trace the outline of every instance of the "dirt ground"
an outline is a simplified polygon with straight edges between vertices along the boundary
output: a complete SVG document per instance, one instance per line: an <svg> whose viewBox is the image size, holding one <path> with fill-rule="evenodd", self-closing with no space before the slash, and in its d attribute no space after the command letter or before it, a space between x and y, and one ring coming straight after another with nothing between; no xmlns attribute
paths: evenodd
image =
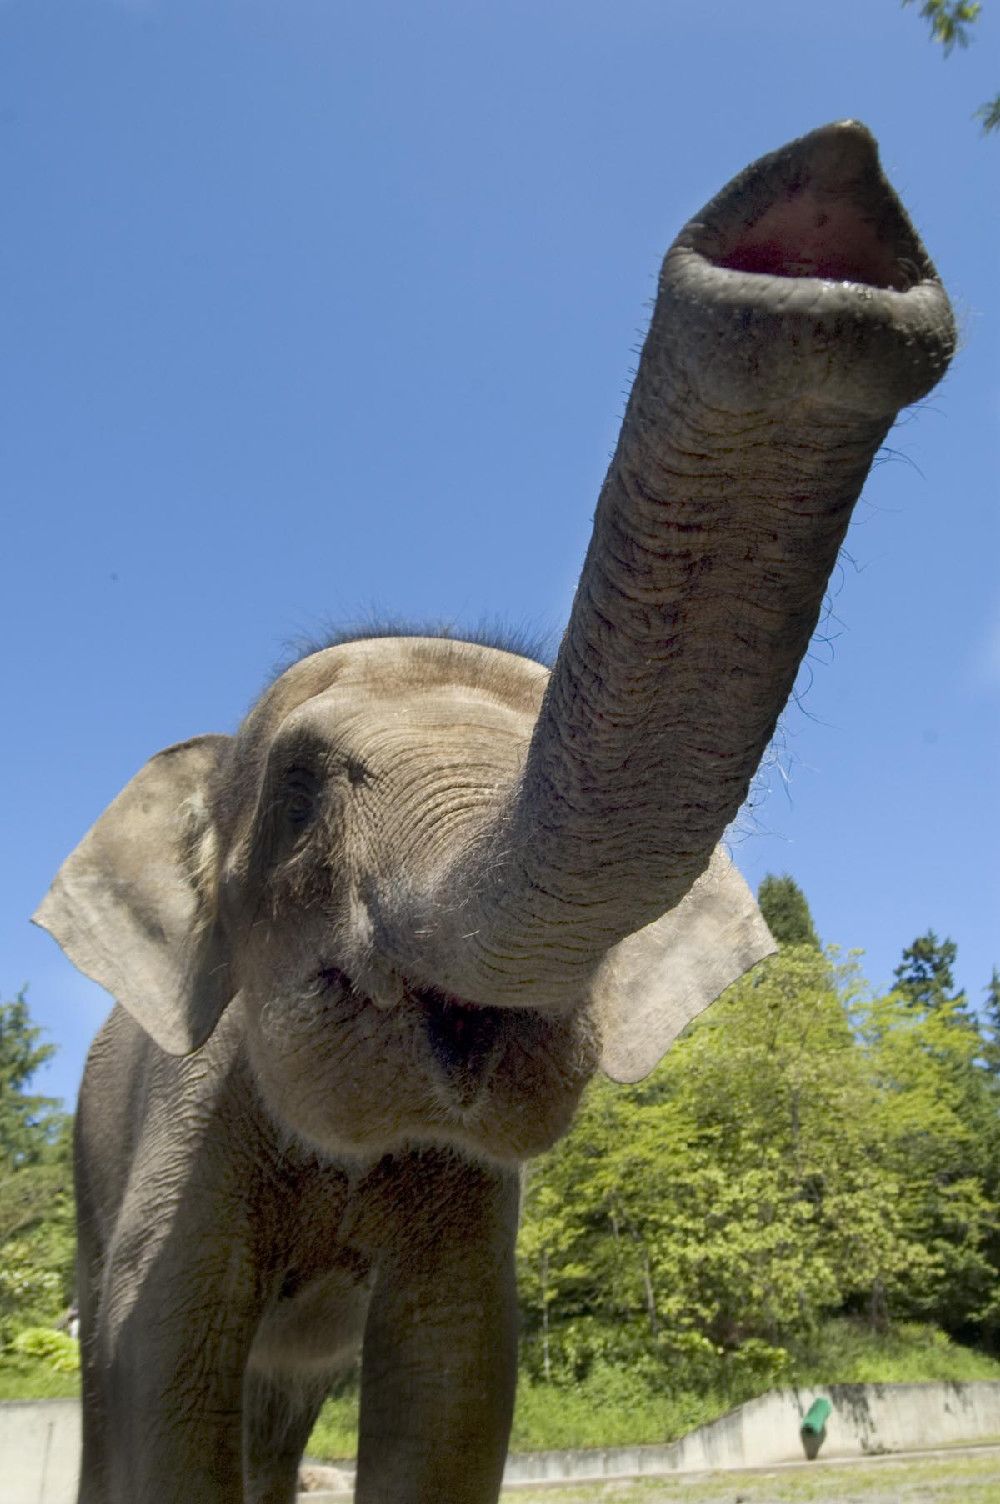
<svg viewBox="0 0 1000 1504"><path fill-rule="evenodd" d="M1000 1446L986 1450L916 1458L905 1461L873 1459L858 1463L815 1463L808 1467L724 1473L593 1485L574 1484L504 1490L503 1504L1000 1504Z"/></svg>

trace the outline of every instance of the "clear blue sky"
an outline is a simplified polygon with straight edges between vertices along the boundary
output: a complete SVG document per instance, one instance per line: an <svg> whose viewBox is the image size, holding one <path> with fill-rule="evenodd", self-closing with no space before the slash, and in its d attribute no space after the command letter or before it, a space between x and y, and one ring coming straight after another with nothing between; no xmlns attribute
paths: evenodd
<svg viewBox="0 0 1000 1504"><path fill-rule="evenodd" d="M1000 139L981 140L970 113L1000 87L998 8L988 3L973 46L945 62L916 13L892 0L774 0L765 6L726 0L353 0L0 0L0 167L5 223L0 249L3 346L0 405L5 627L0 982L5 996L27 980L32 1010L61 1048L38 1087L70 1097L106 1001L27 920L64 855L150 753L192 733L233 729L288 640L374 608L457 625L495 616L560 632L663 251L683 221L748 160L829 119L865 119L951 291L962 327L962 349L947 383L897 427L859 507L824 632L783 728L768 796L741 824L734 850L749 879L787 870L803 885L824 939L864 950L870 980L885 985L904 945L930 925L959 943L959 980L978 998L999 955L997 784L1000 610L996 427L1000 411L997 222Z"/></svg>

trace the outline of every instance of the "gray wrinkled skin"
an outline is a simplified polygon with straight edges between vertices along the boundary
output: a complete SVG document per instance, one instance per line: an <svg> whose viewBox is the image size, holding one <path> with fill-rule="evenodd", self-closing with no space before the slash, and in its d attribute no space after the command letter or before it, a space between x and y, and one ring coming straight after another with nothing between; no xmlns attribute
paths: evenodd
<svg viewBox="0 0 1000 1504"><path fill-rule="evenodd" d="M520 1165L559 1139L598 1063L617 1079L638 1080L713 996L774 947L743 883L719 848L788 695L863 478L898 408L923 396L944 373L955 340L948 300L863 127L848 123L820 129L748 168L685 227L665 259L658 301L554 671L505 649L423 636L352 640L307 656L271 685L234 737L202 736L151 758L68 858L35 917L119 1002L89 1054L76 1127L84 1406L83 1504L289 1504L299 1459L331 1376L363 1352L357 1498L363 1504L488 1504L497 1499L513 1404L516 1342L513 1261Z"/></svg>

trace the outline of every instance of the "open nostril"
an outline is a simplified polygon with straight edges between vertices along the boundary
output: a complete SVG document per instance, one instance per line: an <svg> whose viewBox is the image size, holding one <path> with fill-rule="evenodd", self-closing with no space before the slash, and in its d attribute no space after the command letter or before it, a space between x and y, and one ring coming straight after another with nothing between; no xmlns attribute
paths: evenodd
<svg viewBox="0 0 1000 1504"><path fill-rule="evenodd" d="M741 225L724 243L720 253L711 258L714 264L730 270L793 278L810 277L842 282L848 282L905 292L917 279L916 268L894 254L894 247L885 243L871 219L860 207L849 202L831 202L830 196L807 187L781 196L751 224Z"/></svg>

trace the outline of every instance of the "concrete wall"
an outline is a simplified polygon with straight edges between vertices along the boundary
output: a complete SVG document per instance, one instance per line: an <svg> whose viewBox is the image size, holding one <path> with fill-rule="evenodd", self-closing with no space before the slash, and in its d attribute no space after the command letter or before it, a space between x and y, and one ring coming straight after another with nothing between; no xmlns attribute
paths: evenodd
<svg viewBox="0 0 1000 1504"><path fill-rule="evenodd" d="M1000 1382L982 1381L965 1383L850 1385L773 1391L688 1434L678 1442L666 1445L527 1454L508 1458L506 1482L684 1472L746 1467L805 1459L800 1424L814 1399L824 1395L833 1405L819 1456L849 1457L1000 1438Z"/></svg>
<svg viewBox="0 0 1000 1504"><path fill-rule="evenodd" d="M74 1504L79 1466L80 1442L80 1405L75 1399L0 1403L0 1499L3 1504Z"/></svg>
<svg viewBox="0 0 1000 1504"><path fill-rule="evenodd" d="M691 1472L762 1465L804 1459L800 1423L815 1398L825 1396L833 1403L820 1456L857 1456L1000 1439L1000 1382L886 1385L845 1385L823 1388L773 1391L670 1445L536 1453L509 1456L505 1474L505 1483ZM74 1504L80 1441L79 1405L74 1400L0 1403L0 1499L3 1504Z"/></svg>

